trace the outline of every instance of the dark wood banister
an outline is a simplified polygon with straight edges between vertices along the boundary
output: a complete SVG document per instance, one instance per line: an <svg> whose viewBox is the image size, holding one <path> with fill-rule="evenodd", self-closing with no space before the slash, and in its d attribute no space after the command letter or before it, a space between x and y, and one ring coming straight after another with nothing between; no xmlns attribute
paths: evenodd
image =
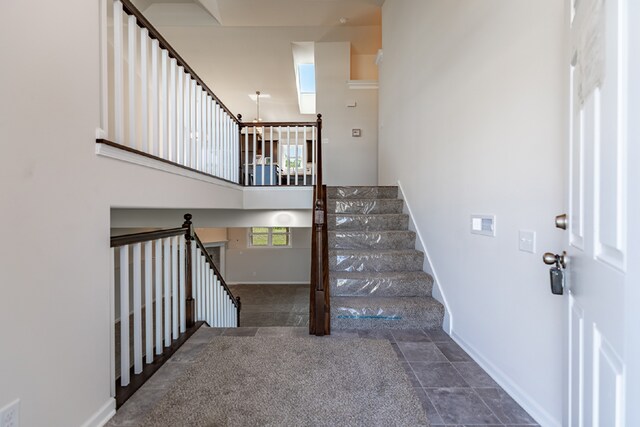
<svg viewBox="0 0 640 427"><path fill-rule="evenodd" d="M185 228L179 227L180 228L165 229L131 234L111 237L110 242L111 248L116 247L160 239L177 236L185 234Z"/></svg>
<svg viewBox="0 0 640 427"><path fill-rule="evenodd" d="M296 126L301 127L316 127L318 124L317 120L316 122L256 122L258 123L250 122L240 122L240 127L254 127L258 128L265 127L292 127Z"/></svg>
<svg viewBox="0 0 640 427"><path fill-rule="evenodd" d="M317 124L317 161L316 184L314 188L313 204L311 266L310 311L309 333L314 335L321 336L330 334L330 302L328 268L328 244L326 187L323 183L322 138L322 116L318 113Z"/></svg>
<svg viewBox="0 0 640 427"><path fill-rule="evenodd" d="M141 11L137 9L130 0L120 0L123 5L123 9L126 13L135 17L138 25L147 29L151 38L158 40L159 44L161 48L167 50L170 57L176 59L178 66L182 66L186 73L190 74L191 76L234 121L239 124L240 123L238 119L213 92L178 53L160 33L144 16Z"/></svg>

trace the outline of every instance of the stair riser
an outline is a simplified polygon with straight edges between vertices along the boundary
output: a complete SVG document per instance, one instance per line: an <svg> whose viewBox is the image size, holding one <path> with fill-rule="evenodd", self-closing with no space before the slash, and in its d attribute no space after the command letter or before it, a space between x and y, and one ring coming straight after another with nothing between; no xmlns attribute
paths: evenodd
<svg viewBox="0 0 640 427"><path fill-rule="evenodd" d="M360 199L397 199L398 191L397 187L328 187L327 196L330 199L343 199L347 198Z"/></svg>
<svg viewBox="0 0 640 427"><path fill-rule="evenodd" d="M353 272L357 271L366 272L409 271L417 271L422 270L424 256L421 252L415 251L404 253L396 253L392 254L371 252L354 254L342 253L339 251L330 251L329 256L329 267L330 271L338 271Z"/></svg>
<svg viewBox="0 0 640 427"><path fill-rule="evenodd" d="M330 231L328 235L330 249L415 249L415 233L408 231L380 232L373 231L369 232L355 231Z"/></svg>
<svg viewBox="0 0 640 427"><path fill-rule="evenodd" d="M382 199L351 200L347 199L328 200L328 212L333 213L370 214L381 214L402 213L403 207L403 201L396 199L383 200Z"/></svg>
<svg viewBox="0 0 640 427"><path fill-rule="evenodd" d="M387 297L426 297L432 295L432 281L427 279L419 280L401 279L373 277L367 278L347 278L333 277L330 273L330 295L337 296Z"/></svg>
<svg viewBox="0 0 640 427"><path fill-rule="evenodd" d="M333 306L331 312L331 322L332 328L336 330L343 329L419 329L427 328L430 329L437 329L441 328L444 316L444 311L442 305L423 309L411 310L399 309L385 313L380 313L380 310L364 310L358 307L337 307Z"/></svg>
<svg viewBox="0 0 640 427"><path fill-rule="evenodd" d="M383 230L407 230L408 226L408 215L370 215L364 216L354 215L328 215L328 230L360 230L364 231Z"/></svg>

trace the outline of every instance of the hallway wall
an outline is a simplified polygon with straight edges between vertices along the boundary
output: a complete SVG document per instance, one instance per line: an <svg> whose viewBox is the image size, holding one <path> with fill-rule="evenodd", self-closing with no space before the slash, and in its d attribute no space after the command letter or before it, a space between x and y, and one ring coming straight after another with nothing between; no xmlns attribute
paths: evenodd
<svg viewBox="0 0 640 427"><path fill-rule="evenodd" d="M554 0L531 1L453 1L387 0L383 7L383 61L380 72L379 153L379 183L387 186L401 182L451 310L453 336L543 425L561 425L564 398L563 381L564 298L550 295L548 269L541 261L542 252L562 250L563 231L553 229L553 218L564 211L563 187L566 138L567 61L565 57L565 3ZM496 238L470 233L471 214L496 214ZM535 254L518 251L519 231L524 229L537 231L537 250Z"/></svg>

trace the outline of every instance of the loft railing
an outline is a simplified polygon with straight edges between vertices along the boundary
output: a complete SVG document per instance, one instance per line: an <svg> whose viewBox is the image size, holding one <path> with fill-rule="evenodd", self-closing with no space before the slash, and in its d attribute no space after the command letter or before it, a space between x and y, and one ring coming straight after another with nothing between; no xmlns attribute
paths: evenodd
<svg viewBox="0 0 640 427"><path fill-rule="evenodd" d="M191 214L185 214L183 227L111 237L113 282L117 302L115 317L120 319L116 326L114 341L116 357L115 373L117 406L122 405L203 323L213 327L237 327L239 323L241 300L234 297L193 228Z"/></svg>
<svg viewBox="0 0 640 427"><path fill-rule="evenodd" d="M309 328L310 334L321 336L330 334L330 316L329 271L328 236L327 225L327 196L326 187L323 183L322 150L319 144L317 154L317 174L314 189L314 199L312 215L311 279L310 288L310 317ZM318 115L318 140L321 140L322 122L321 115Z"/></svg>
<svg viewBox="0 0 640 427"><path fill-rule="evenodd" d="M247 186L311 186L316 184L318 169L319 134L321 130L321 114L316 122L274 122L240 123L241 166L241 175L242 183Z"/></svg>
<svg viewBox="0 0 640 427"><path fill-rule="evenodd" d="M319 122L296 122L244 123L231 112L186 62L129 0L102 0L102 124L97 143L135 153L206 175L246 186L267 185L314 185L316 181Z"/></svg>
<svg viewBox="0 0 640 427"><path fill-rule="evenodd" d="M98 142L137 152L199 172L239 184L239 121L182 58L129 0L103 0L102 36L103 44L102 134Z"/></svg>

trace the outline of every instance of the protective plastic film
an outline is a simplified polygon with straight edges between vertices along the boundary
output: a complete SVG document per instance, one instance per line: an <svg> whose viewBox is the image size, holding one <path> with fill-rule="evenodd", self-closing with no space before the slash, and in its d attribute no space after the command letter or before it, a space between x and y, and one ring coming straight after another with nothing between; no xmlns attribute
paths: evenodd
<svg viewBox="0 0 640 427"><path fill-rule="evenodd" d="M411 231L369 231L367 232L342 230L344 231L331 231L329 234L329 242L330 248L353 249L411 249L415 248L415 233Z"/></svg>
<svg viewBox="0 0 640 427"><path fill-rule="evenodd" d="M328 190L328 197L332 199L343 199L345 198L354 199L397 198L397 187L330 187Z"/></svg>
<svg viewBox="0 0 640 427"><path fill-rule="evenodd" d="M387 296L391 297L398 296L429 296L432 288L432 278L426 273L422 271L414 272L390 272L374 273L370 272L364 273L357 272L351 273L332 273L331 278L332 294L342 296Z"/></svg>
<svg viewBox="0 0 640 427"><path fill-rule="evenodd" d="M330 211L338 214L345 213L359 214L382 213L402 213L403 201L398 199L340 199L338 200L330 200L329 205Z"/></svg>
<svg viewBox="0 0 640 427"><path fill-rule="evenodd" d="M358 272L411 271L422 270L423 253L415 250L399 250L372 252L346 251L330 251L329 267L331 271Z"/></svg>
<svg viewBox="0 0 640 427"><path fill-rule="evenodd" d="M408 216L404 214L391 214L359 215L340 214L336 215L330 215L329 225L330 229L374 230L402 230L407 228L408 224Z"/></svg>

